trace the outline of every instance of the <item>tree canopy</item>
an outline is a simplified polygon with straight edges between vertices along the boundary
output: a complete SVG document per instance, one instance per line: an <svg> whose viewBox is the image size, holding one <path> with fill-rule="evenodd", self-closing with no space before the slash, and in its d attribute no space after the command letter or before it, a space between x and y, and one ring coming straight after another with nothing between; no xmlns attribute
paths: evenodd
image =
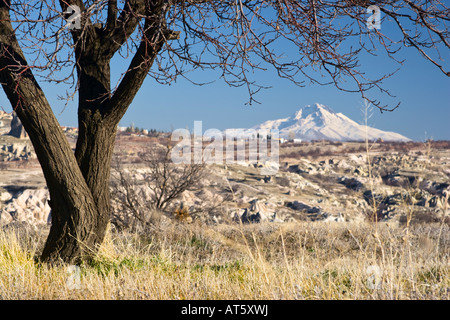
<svg viewBox="0 0 450 320"><path fill-rule="evenodd" d="M80 72L76 73L77 63L84 54L99 55L107 62L115 55L132 62L120 77L118 83L112 83L106 96L119 106L125 91L129 97L134 94L130 79L138 79L148 76L160 83L171 83L179 77L190 79L189 74L196 69L218 69L224 81L233 86L247 86L251 103L263 85L252 77L252 71L273 68L280 77L288 79L301 86L312 84L334 85L341 90L360 93L365 98L381 109L394 109L372 98L368 91L375 88L389 94L389 90L382 85L383 80L395 73L396 69L388 70L379 78L369 78L360 62L360 56L364 54L377 55L384 54L401 65L402 61L401 47L411 47L447 76L450 72L443 59L449 48L448 32L449 10L442 1L369 1L357 0L335 1L310 0L304 1L282 0L265 1L256 0L139 0L115 1L46 0L42 1L11 1L11 18L19 41L28 60L28 65L47 81L64 82L72 85L73 90L68 92L68 97L73 97L74 91L79 88ZM374 6L380 10L379 29L368 27L374 13L369 9ZM138 50L155 50L156 56Z"/></svg>

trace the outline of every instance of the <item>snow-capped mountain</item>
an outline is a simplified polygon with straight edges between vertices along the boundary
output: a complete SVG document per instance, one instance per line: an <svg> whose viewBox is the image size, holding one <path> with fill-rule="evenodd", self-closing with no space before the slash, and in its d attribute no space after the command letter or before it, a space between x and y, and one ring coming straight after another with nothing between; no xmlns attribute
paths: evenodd
<svg viewBox="0 0 450 320"><path fill-rule="evenodd" d="M350 141L365 140L366 136L370 140L382 139L385 141L409 141L410 139L397 133L384 131L374 128L359 124L341 113L336 113L328 107L318 103L311 105L307 105L296 112L291 117L275 120L270 120L252 128L256 130L266 130L279 129L280 138L289 139L293 138L305 141L317 140Z"/></svg>

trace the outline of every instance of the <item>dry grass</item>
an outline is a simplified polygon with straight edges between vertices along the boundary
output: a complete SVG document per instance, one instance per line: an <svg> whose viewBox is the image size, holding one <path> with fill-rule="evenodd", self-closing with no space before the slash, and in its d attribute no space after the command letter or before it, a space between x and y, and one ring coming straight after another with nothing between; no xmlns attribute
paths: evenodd
<svg viewBox="0 0 450 320"><path fill-rule="evenodd" d="M0 299L7 299L448 299L450 286L449 273L449 226L442 224L434 224L411 226L407 228L393 227L386 224L334 224L304 222L275 225L267 224L242 226L221 225L215 226L174 224L162 231L156 231L149 235L109 232L107 238L93 262L81 266L78 275L66 266L54 267L39 265L35 261L46 235L13 231L0 232ZM369 274L372 269L379 274Z"/></svg>

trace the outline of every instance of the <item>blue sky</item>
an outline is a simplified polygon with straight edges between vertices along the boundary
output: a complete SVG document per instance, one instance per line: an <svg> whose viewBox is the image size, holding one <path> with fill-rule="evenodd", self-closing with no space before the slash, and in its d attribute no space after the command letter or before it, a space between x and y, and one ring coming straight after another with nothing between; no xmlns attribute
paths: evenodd
<svg viewBox="0 0 450 320"><path fill-rule="evenodd" d="M245 105L248 100L247 88L230 88L220 79L215 84L199 87L183 81L170 86L155 85L150 78L144 83L144 87L136 97L128 112L120 123L125 127L134 121L135 126L165 130L173 128L192 128L194 120L203 120L203 129L212 128L223 129L227 128L250 127L271 119L276 119L289 116L305 105L317 102L327 105L337 112L341 112L357 122L363 122L362 108L363 102L359 94L342 92L334 87L313 85L305 87L299 87L286 80L280 79L272 72L266 71L267 75L260 81L273 87L259 92L256 97L261 104ZM433 66L415 54L408 56L408 60L397 74L385 81L385 85L397 98L391 98L373 91L370 96L394 106L400 100L401 106L394 111L381 113L375 108L368 125L384 130L397 132L415 140L422 141L427 138L440 139L450 139L450 79ZM369 62L368 69L380 67L377 62Z"/></svg>
<svg viewBox="0 0 450 320"><path fill-rule="evenodd" d="M133 124L139 127L170 131L177 128L192 128L195 120L203 120L203 130L212 128L223 129L229 128L250 127L271 119L276 119L289 116L305 105L317 102L329 106L336 112L341 112L357 122L363 122L362 108L363 102L359 94L342 92L333 86L312 85L300 88L289 81L280 78L272 71L265 71L258 80L262 83L273 88L260 91L256 97L261 104L245 105L248 100L248 89L230 87L220 79L212 84L201 86L196 86L185 80L181 80L169 86L160 85L148 77L120 124L122 126ZM438 140L450 140L450 79L433 66L411 50L404 50L406 61L398 73L385 81L385 85L397 98L392 98L374 91L370 93L372 97L394 106L400 100L401 106L394 111L381 113L374 108L373 116L369 119L369 125L383 130L397 132L417 141L422 141L429 137ZM62 124L76 126L75 105L69 105L59 117ZM383 59L373 59L377 61L366 60L367 69L392 71L390 62ZM208 74L208 80L213 79L218 74ZM62 107L55 106L55 111L61 111Z"/></svg>
<svg viewBox="0 0 450 320"><path fill-rule="evenodd" d="M197 71L192 76L205 81L216 80L213 84L202 86L196 86L181 78L175 83L169 86L160 85L148 77L120 124L125 127L133 123L136 127L169 131L178 128L192 128L195 120L203 120L203 130L214 128L221 129L230 128L251 127L267 120L287 117L303 106L317 102L329 106L336 112L341 112L357 122L363 122L362 112L363 100L359 94L343 92L332 86L311 85L301 88L286 80L278 78L273 69L265 72L259 72L254 76L259 83L272 88L258 92L256 99L262 104L245 105L249 97L246 88L229 87L224 81L218 79L219 73ZM384 88L388 88L397 98L391 98L374 90L368 96L392 105L400 101L402 105L394 111L381 113L375 109L368 125L384 130L397 132L417 141L422 141L428 138L439 140L450 140L450 78L446 76L412 49L405 48L400 51L399 57L407 59L400 71L384 82ZM64 109L64 103L56 99L57 95L66 89L58 86L41 83L61 125L77 126L76 103L71 103ZM361 61L362 69L370 74L390 73L397 66L384 57L363 57ZM11 108L1 89L0 94L0 107L9 112ZM120 74L124 65L113 65L112 73ZM449 59L448 51L442 51L444 59ZM291 54L296 53L287 48L286 51Z"/></svg>

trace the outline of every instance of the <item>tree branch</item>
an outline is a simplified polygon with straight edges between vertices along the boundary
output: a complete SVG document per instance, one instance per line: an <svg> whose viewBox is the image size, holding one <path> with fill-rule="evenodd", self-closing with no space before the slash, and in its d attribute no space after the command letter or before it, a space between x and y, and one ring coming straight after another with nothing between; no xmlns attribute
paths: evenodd
<svg viewBox="0 0 450 320"><path fill-rule="evenodd" d="M111 30L115 29L116 25L117 17L117 11L118 9L117 4L117 0L108 0L108 13L107 17L106 28L107 30Z"/></svg>
<svg viewBox="0 0 450 320"><path fill-rule="evenodd" d="M139 47L132 60L126 72L117 88L113 94L104 116L114 123L118 123L133 100L145 79L158 54L168 39L178 38L179 34L175 32L169 32L165 27L165 18L162 11L163 10L162 1L158 3L154 4L147 4L145 9L146 21L144 26L142 38Z"/></svg>
<svg viewBox="0 0 450 320"><path fill-rule="evenodd" d="M103 35L102 40L103 44L102 45L105 49L104 55L110 59L114 55L133 33L141 20L145 17L145 0L127 0L118 18L116 18L117 12L113 11L117 9L117 1L114 0L109 2L108 9L107 28Z"/></svg>

